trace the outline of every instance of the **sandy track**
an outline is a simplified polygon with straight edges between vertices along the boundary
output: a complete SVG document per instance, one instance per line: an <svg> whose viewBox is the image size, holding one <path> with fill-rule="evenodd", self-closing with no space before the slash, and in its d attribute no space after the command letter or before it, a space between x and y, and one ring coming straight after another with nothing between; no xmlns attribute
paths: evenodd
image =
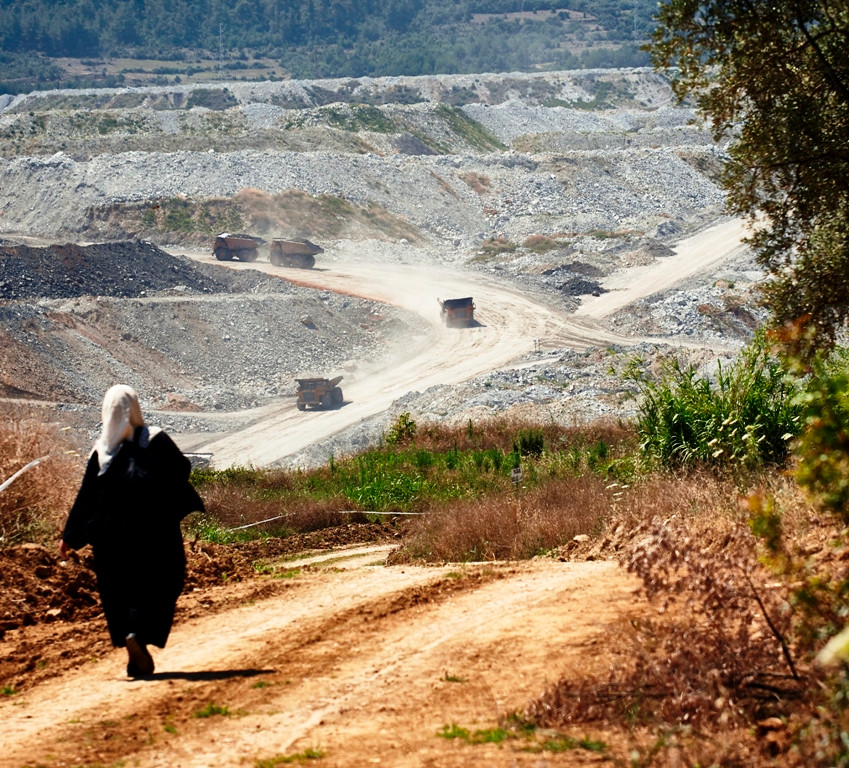
<svg viewBox="0 0 849 768"><path fill-rule="evenodd" d="M537 765L540 757L509 748L471 747L439 738L436 732L453 722L468 728L494 727L499 717L524 706L568 668L593 669L593 649L634 606L635 582L611 562L563 563L548 561L480 567L427 568L369 565L382 556L380 548L362 553L359 565L342 571L307 571L284 583L275 597L176 626L167 649L157 652L157 674L149 681L128 681L123 675L123 650L16 697L0 701L4 747L0 766L110 764L123 759L136 766L235 766L318 747L325 753L322 766L380 765ZM211 703L229 709L230 716L196 717L196 713Z"/></svg>
<svg viewBox="0 0 849 768"><path fill-rule="evenodd" d="M276 267L264 261L247 264L232 261L225 265L234 269L260 269L302 285L364 297L398 306L421 315L421 333L407 344L405 359L389 362L379 369L347 375L342 385L345 396L345 406L333 411L298 412L291 400L277 402L249 414L251 423L242 430L190 448L195 451L212 453L216 468L234 465L268 466L365 418L386 410L395 400L412 390L422 391L433 385L458 383L506 365L534 348L536 341L544 348L582 348L607 343L629 344L639 340L602 329L595 321L638 299L664 289L739 252L742 229L737 219L716 225L678 244L675 256L663 259L650 267L626 270L609 281L610 293L586 301L574 315L555 310L485 275L446 267L385 263L329 263L311 271ZM468 295L475 297L478 326L468 329L447 329L440 325L437 297L448 298ZM215 261L207 254L186 254L203 261Z"/></svg>
<svg viewBox="0 0 849 768"><path fill-rule="evenodd" d="M599 318L607 316L635 301L670 288L682 281L741 252L744 248L741 241L747 232L741 219L731 219L714 225L681 242L673 248L676 255L660 259L649 265L622 270L602 281L602 285L608 292L595 297L586 297L575 313L575 318Z"/></svg>

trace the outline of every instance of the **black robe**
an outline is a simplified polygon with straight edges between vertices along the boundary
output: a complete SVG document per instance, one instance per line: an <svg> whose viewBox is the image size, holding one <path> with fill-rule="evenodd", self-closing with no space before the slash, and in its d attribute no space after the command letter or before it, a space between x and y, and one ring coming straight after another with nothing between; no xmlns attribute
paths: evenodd
<svg viewBox="0 0 849 768"><path fill-rule="evenodd" d="M134 631L141 643L164 647L172 625L177 598L183 589L186 563L180 521L191 511L204 511L203 502L188 481L191 464L165 432L157 432L143 448L147 430L136 428L133 440L124 440L102 476L97 451L91 454L81 486L66 523L63 539L74 550L92 544L98 588L113 645L126 646L126 636Z"/></svg>

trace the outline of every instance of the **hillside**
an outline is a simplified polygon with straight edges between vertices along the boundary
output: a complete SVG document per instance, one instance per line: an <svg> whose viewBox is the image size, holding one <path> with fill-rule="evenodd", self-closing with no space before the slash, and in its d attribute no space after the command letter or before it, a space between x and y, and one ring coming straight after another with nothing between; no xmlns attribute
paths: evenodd
<svg viewBox="0 0 849 768"><path fill-rule="evenodd" d="M381 362L392 372L401 358L432 347L438 326L434 282L402 282L404 296L370 288L351 297L293 285L309 275L270 267L265 260L225 279L210 253L213 236L221 231L246 231L266 237L307 237L325 248L313 272L319 277L358 262L389 267L458 275L442 295L450 295L462 285L492 285L504 299L480 307L484 324L451 353L446 365L480 353L477 336L512 339L494 366L516 358L534 369L474 378L475 364L455 365L451 379L433 378L447 389L408 396L414 380L396 394L399 408L461 419L474 401L474 414L541 408L563 420L624 412L623 385L603 350L613 345L623 365L638 340L649 357L655 354L650 341L688 345L701 362L746 340L763 315L754 303L758 274L743 251L732 262L661 294L640 300L595 323L596 352L536 323L538 317L574 311L584 300L628 281L627 275L660 264L690 233L721 220L724 197L715 180L724 155L687 107L676 106L664 77L644 69L523 74L299 81L36 92L0 99L0 241L5 267L1 287L4 392L13 397L65 401L94 421L100 392L115 378L137 385L147 408L168 410L157 419L195 444L290 401L297 373L343 371L349 388ZM521 316L489 314L512 292L526 296ZM339 445L345 451L380 434L380 422ZM34 251L27 246L105 241L112 245ZM364 301L377 296L395 306ZM246 276L257 266L270 274Z"/></svg>
<svg viewBox="0 0 849 768"><path fill-rule="evenodd" d="M299 0L282 5L268 2L224 4L207 0L182 0L176 5L147 0L106 3L71 0L58 5L35 0L18 0L0 5L0 93L24 93L35 88L62 87L163 85L176 82L413 75L523 71L647 65L649 56L638 48L652 29L655 6L648 0L572 0L566 4L532 0L479 0L461 3L438 0L393 0L381 4L366 0Z"/></svg>

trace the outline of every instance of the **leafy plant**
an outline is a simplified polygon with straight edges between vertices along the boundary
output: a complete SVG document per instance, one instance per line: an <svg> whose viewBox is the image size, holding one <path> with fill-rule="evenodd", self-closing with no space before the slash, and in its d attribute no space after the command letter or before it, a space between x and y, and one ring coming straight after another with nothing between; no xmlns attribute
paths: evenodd
<svg viewBox="0 0 849 768"><path fill-rule="evenodd" d="M207 718L215 716L230 716L229 706L225 705L218 705L211 702L202 708L194 713L194 717L199 718Z"/></svg>
<svg viewBox="0 0 849 768"><path fill-rule="evenodd" d="M389 445L396 445L410 442L415 437L417 430L416 422L411 417L410 412L403 412L397 417L396 421L385 436L385 442Z"/></svg>
<svg viewBox="0 0 849 768"><path fill-rule="evenodd" d="M788 441L800 431L800 407L794 398L797 388L788 378L778 359L771 354L765 334L762 330L729 367L718 366L715 382L698 374L693 365L682 366L677 358L668 358L663 362L659 380L650 382L635 366L628 375L638 384L640 401L637 423L642 454L656 465L668 468L706 464L752 468L768 463L781 464L788 454Z"/></svg>
<svg viewBox="0 0 849 768"><path fill-rule="evenodd" d="M530 456L538 458L542 455L545 445L545 437L541 430L537 429L528 429L526 430L520 430L517 434L513 446L515 452L522 456Z"/></svg>
<svg viewBox="0 0 849 768"><path fill-rule="evenodd" d="M820 506L840 516L844 522L849 522L849 368L846 364L846 349L839 349L829 358L817 356L807 377L805 389L795 398L801 410L801 419L804 426L795 447L798 462L795 474L799 484L813 494ZM796 371L805 371L797 360Z"/></svg>

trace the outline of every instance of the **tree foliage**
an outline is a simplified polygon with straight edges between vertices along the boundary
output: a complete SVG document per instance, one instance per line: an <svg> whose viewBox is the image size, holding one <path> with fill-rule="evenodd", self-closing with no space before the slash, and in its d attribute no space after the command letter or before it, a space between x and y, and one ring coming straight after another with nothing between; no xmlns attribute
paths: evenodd
<svg viewBox="0 0 849 768"><path fill-rule="evenodd" d="M294 77L305 78L462 73L543 68L560 69L587 66L648 65L648 56L634 41L646 39L652 26L653 0L578 0L568 3L545 0L388 0L295 0L285 3L275 0L67 0L57 3L46 0L7 0L0 3L0 54L28 57L121 57L145 59L184 59L196 53L228 60L251 53L277 59ZM583 53L563 43L571 35L591 45ZM5 72L0 58L0 81L19 73ZM591 15L573 18L566 7Z"/></svg>
<svg viewBox="0 0 849 768"><path fill-rule="evenodd" d="M747 217L754 227L750 241L760 262L772 273L766 295L777 322L805 318L817 332L816 344L829 344L849 318L849 96L849 2L845 0L667 0L661 4L652 47L655 66L676 68L673 85L679 97L692 96L711 122L716 137L733 136L724 178L731 212Z"/></svg>

